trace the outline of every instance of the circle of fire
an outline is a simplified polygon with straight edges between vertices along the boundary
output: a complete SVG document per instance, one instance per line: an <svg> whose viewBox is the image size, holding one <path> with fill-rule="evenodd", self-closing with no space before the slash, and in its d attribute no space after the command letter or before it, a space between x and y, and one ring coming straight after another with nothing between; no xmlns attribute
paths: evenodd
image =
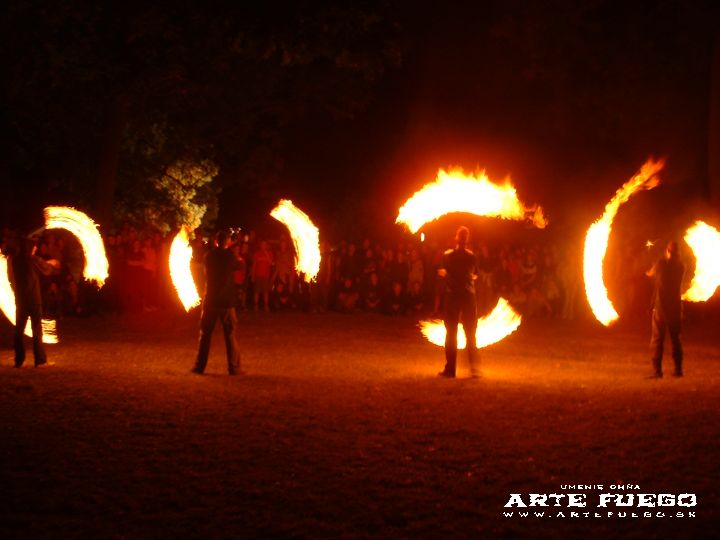
<svg viewBox="0 0 720 540"><path fill-rule="evenodd" d="M310 282L316 277L320 267L321 257L319 246L319 231L307 215L294 205L292 201L282 199L270 213L272 217L284 224L288 229L297 254L296 263L296 270L303 275L306 282Z"/></svg>
<svg viewBox="0 0 720 540"><path fill-rule="evenodd" d="M187 227L183 226L173 240L171 244L169 255L169 267L171 280L181 302L186 311L187 311L200 304L201 300L191 272L190 264L192 257L192 249L189 243Z"/></svg>
<svg viewBox="0 0 720 540"><path fill-rule="evenodd" d="M652 189L660 183L657 174L664 166L664 160L657 161L648 160L642 167L640 171L618 189L614 196L606 206L603 215L588 228L586 235L584 247L584 280L586 293L593 315L606 327L619 318L608 296L603 276L603 264L612 227L612 223L618 211L619 207L638 191Z"/></svg>
<svg viewBox="0 0 720 540"><path fill-rule="evenodd" d="M696 260L695 272L689 287L682 295L683 300L695 302L703 302L712 297L720 285L720 232L713 227L701 221L697 221L693 226L688 229L684 237L685 242L689 245Z"/></svg>
<svg viewBox="0 0 720 540"><path fill-rule="evenodd" d="M416 233L422 226L447 214L457 212L470 213L479 216L496 217L504 219L521 220L529 219L537 228L545 228L547 222L540 207L526 207L519 199L515 189L507 179L503 186L491 182L484 171L474 174L466 174L459 167L447 171L443 169L439 170L435 181L427 184L417 192L400 208L396 223L405 224L412 233ZM477 347L481 348L500 341L515 331L521 323L521 315L514 311L506 299L501 297L489 316L478 319L476 334ZM440 346L444 345L446 331L442 322L437 320L419 322L424 336L432 343ZM462 325L458 325L458 349L466 348L466 343Z"/></svg>
<svg viewBox="0 0 720 540"><path fill-rule="evenodd" d="M45 229L51 229L60 228L68 231L76 237L81 245L84 254L85 262L83 276L90 281L94 281L101 288L108 275L108 263L102 238L95 223L84 213L75 209L67 207L52 206L44 208L45 222ZM6 257L0 255L0 309L14 326L16 322L15 315L16 308L14 294L10 285L8 278ZM58 343L58 339L55 320L42 319L43 343ZM33 336L29 320L24 332L28 336Z"/></svg>

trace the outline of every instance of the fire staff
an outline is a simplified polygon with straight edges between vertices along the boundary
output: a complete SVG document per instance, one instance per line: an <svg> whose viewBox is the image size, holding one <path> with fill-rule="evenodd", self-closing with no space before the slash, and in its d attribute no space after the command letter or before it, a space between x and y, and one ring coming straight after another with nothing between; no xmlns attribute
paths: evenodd
<svg viewBox="0 0 720 540"><path fill-rule="evenodd" d="M237 316L234 308L236 300L236 290L233 273L235 269L239 267L239 262L229 248L230 242L230 236L227 231L221 230L216 233L214 247L206 254L204 263L205 267L206 283L202 306L200 335L198 351L196 362L191 372L198 374L203 374L207 364L213 330L219 318L222 324L226 348L229 375L236 375L240 373L240 354L236 336Z"/></svg>
<svg viewBox="0 0 720 540"><path fill-rule="evenodd" d="M682 367L683 357L683 351L680 339L682 308L681 297L681 285L684 273L684 266L678 255L678 243L671 240L667 245L664 255L646 275L655 279L653 300L651 345L653 349L652 363L654 371L650 378L663 378L662 362L665 334L669 333L672 349L672 356L675 364L674 377L681 377L683 373Z"/></svg>
<svg viewBox="0 0 720 540"><path fill-rule="evenodd" d="M458 323L462 322L466 338L468 356L472 377L479 377L478 354L476 342L477 312L474 282L477 276L477 267L475 255L466 247L469 239L469 231L468 227L460 226L456 233L456 248L444 252L439 275L445 277L445 311L444 322L446 330L445 348L446 364L444 370L440 372L439 376L452 378L456 375L457 341Z"/></svg>

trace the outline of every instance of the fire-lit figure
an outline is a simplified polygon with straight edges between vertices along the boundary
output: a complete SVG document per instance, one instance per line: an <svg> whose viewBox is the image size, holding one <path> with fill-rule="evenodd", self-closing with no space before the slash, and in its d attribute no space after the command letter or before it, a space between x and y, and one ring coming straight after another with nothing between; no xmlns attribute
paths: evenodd
<svg viewBox="0 0 720 540"><path fill-rule="evenodd" d="M195 283L192 274L190 266L192 255L192 249L189 243L187 227L183 226L173 240L170 248L169 259L169 265L171 280L181 302L187 311L200 304L201 300Z"/></svg>
<svg viewBox="0 0 720 540"><path fill-rule="evenodd" d="M282 199L270 213L272 217L284 224L288 229L297 255L296 270L303 275L305 280L310 283L319 273L321 258L319 243L319 231L307 215L295 206L292 201Z"/></svg>
<svg viewBox="0 0 720 540"><path fill-rule="evenodd" d="M489 315L478 319L476 333L476 344L478 348L483 348L500 341L514 332L520 326L522 319L521 315L516 312L504 298L500 298L497 304ZM443 346L445 342L446 332L443 322L437 319L419 322L423 335L432 343L439 346ZM463 326L459 323L457 335L457 347L460 351L466 347L466 343Z"/></svg>
<svg viewBox="0 0 720 540"><path fill-rule="evenodd" d="M83 275L87 280L96 282L101 288L108 276L108 263L102 238L95 222L84 213L73 208L52 206L44 209L45 219L45 229L52 229L56 228L68 230L77 238L81 245L85 260Z"/></svg>
<svg viewBox="0 0 720 540"><path fill-rule="evenodd" d="M682 295L683 300L695 302L703 302L712 297L720 284L720 231L701 221L697 221L686 233L684 240L690 247L696 260L695 271L689 288Z"/></svg>
<svg viewBox="0 0 720 540"><path fill-rule="evenodd" d="M515 188L508 182L501 186L490 181L484 171L474 174L465 174L460 167L448 170L440 169L434 182L427 184L417 192L400 208L396 223L405 224L412 233L416 233L424 224L437 219L449 213L462 212L483 216L515 220L522 220L529 218L536 227L545 228L547 222L540 207L527 207L519 200Z"/></svg>
<svg viewBox="0 0 720 540"><path fill-rule="evenodd" d="M641 170L622 186L606 206L603 215L590 226L586 234L584 249L584 278L586 294L594 315L603 325L608 326L617 319L618 315L608 297L603 275L603 265L613 221L621 204L625 202L635 193L643 189L648 190L656 187L659 183L658 173L664 166L664 160L656 161L650 160L642 166Z"/></svg>

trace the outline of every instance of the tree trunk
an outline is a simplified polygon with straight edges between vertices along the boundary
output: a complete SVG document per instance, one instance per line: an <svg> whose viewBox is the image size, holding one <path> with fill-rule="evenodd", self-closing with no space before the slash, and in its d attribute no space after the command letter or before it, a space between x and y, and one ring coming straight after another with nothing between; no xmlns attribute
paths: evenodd
<svg viewBox="0 0 720 540"><path fill-rule="evenodd" d="M117 182L117 175L120 159L124 131L127 123L129 101L125 95L118 95L111 101L106 128L101 145L95 198L94 219L103 226L108 227L112 222L112 211Z"/></svg>

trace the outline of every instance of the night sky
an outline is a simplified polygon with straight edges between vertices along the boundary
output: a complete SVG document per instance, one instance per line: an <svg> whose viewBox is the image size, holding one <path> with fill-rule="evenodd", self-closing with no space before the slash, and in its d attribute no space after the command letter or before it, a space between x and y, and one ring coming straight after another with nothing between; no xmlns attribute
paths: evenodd
<svg viewBox="0 0 720 540"><path fill-rule="evenodd" d="M219 224L242 225L259 220L281 197L291 198L326 225L393 223L397 206L424 183L433 179L438 168L459 165L467 170L486 169L493 180L510 176L524 201L543 204L556 224L579 222L598 214L613 192L650 156L668 158L663 187L644 204L653 219L667 210L667 200L675 206L679 193L691 206L711 195L708 173L708 142L712 66L718 10L709 2L611 2L607 1L569 2L560 0L541 3L516 1L454 3L422 8L410 2L385 2L377 10L394 28L393 40L401 45L402 59L398 66L391 66L372 84L366 104L349 119L337 119L313 106L272 131L274 170L265 182L262 173L250 183L244 176L241 163L223 167L233 152L230 144L219 150L221 196ZM33 204L48 185L72 204L73 191L56 187L74 174L92 177L93 159L64 160L61 180L53 175L53 151L25 153L22 163L12 151L19 136L18 119L35 119L10 109L5 132L9 140L3 179L7 186L22 181L27 188L11 191L16 203ZM93 98L83 102L81 81L73 89L73 103L82 115L97 102ZM293 14L284 13L277 24L292 34ZM29 59L42 54L42 42L36 51L24 50ZM272 28L274 20L265 13L257 16ZM85 140L78 140L74 146L95 151ZM375 11L375 3L348 3ZM198 6L182 13L185 18L202 9ZM53 101L55 88L47 87L47 99ZM13 84L22 79L15 65ZM17 206L5 199L4 210ZM48 12L37 7L39 20ZM243 24L254 24L251 13ZM190 133L201 140L206 134ZM42 142L52 148L52 138ZM74 39L84 39L79 30Z"/></svg>

